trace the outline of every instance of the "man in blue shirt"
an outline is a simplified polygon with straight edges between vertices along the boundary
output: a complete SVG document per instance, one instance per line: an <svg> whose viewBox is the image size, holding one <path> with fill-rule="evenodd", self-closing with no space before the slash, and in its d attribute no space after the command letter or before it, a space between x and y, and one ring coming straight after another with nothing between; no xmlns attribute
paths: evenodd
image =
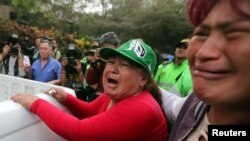
<svg viewBox="0 0 250 141"><path fill-rule="evenodd" d="M60 62L56 60L51 57L52 49L52 45L49 39L41 39L41 41L39 47L39 52L40 58L33 63L31 69L31 79L42 82L44 82L52 84L59 84L60 82L61 70L61 66Z"/></svg>

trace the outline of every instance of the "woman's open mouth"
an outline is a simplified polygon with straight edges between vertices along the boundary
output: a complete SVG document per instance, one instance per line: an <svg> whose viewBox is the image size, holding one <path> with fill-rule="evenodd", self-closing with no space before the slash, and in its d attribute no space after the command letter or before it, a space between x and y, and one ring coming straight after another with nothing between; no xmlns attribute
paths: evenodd
<svg viewBox="0 0 250 141"><path fill-rule="evenodd" d="M109 88L110 87L117 87L119 83L118 82L117 80L112 78L108 78L107 80Z"/></svg>

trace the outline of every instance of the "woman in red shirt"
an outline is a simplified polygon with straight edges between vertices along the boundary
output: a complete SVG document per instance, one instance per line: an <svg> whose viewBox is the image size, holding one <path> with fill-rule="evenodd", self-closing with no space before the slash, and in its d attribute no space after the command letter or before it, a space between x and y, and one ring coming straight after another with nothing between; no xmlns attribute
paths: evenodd
<svg viewBox="0 0 250 141"><path fill-rule="evenodd" d="M53 131L68 140L77 141L88 140L86 141L98 140L121 141L160 141L167 140L167 127L166 120L161 108L161 96L158 88L155 84L151 76L156 66L156 57L152 49L146 44L140 40L130 40L117 49L107 48L103 48L100 52L102 58L107 59L105 69L103 75L103 81L104 93L91 103L87 103L77 99L59 88L52 88L56 91L52 96L67 107L74 114L72 115L67 113L55 107L48 102L34 95L20 94L13 96L12 99L38 115Z"/></svg>

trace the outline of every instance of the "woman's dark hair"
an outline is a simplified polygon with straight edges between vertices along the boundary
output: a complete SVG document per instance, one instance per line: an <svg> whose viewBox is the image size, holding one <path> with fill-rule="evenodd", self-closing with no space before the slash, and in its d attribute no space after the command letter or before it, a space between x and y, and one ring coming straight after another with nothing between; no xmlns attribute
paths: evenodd
<svg viewBox="0 0 250 141"><path fill-rule="evenodd" d="M197 26L202 23L202 22L206 17L211 10L220 0L189 0L188 3L188 13L189 19L195 27L196 26ZM239 7L239 4L240 0L230 0L230 4L233 10L238 14L242 16L249 17L250 17L250 14L245 12L244 11L244 10Z"/></svg>
<svg viewBox="0 0 250 141"><path fill-rule="evenodd" d="M150 93L153 97L158 103L161 107L162 105L162 98L161 100L162 95L159 88L156 83L153 79L154 78L150 76L152 75L147 72L148 76L147 75L148 79L148 80L144 87L144 90L146 90L150 92ZM146 74L146 69L145 72Z"/></svg>

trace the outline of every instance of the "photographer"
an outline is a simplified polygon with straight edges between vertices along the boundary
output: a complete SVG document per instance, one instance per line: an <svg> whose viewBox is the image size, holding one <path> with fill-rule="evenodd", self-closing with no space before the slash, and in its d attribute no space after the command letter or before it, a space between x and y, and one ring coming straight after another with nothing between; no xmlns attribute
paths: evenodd
<svg viewBox="0 0 250 141"><path fill-rule="evenodd" d="M69 43L65 51L65 57L63 57L61 62L62 66L61 77L61 85L64 86L74 89L75 92L77 97L78 98L82 100L86 101L86 96L84 92L83 86L84 76L83 70L84 64L79 61L83 58L82 57L81 52L79 48L76 47L74 43Z"/></svg>
<svg viewBox="0 0 250 141"><path fill-rule="evenodd" d="M16 36L13 34L12 36L8 38L3 47L3 49L2 54L0 58L0 63L2 59L2 63L3 65L2 72L2 73L13 76L21 77L25 77L26 73L25 75L23 60L23 55L21 52L21 47L18 40L18 36Z"/></svg>

